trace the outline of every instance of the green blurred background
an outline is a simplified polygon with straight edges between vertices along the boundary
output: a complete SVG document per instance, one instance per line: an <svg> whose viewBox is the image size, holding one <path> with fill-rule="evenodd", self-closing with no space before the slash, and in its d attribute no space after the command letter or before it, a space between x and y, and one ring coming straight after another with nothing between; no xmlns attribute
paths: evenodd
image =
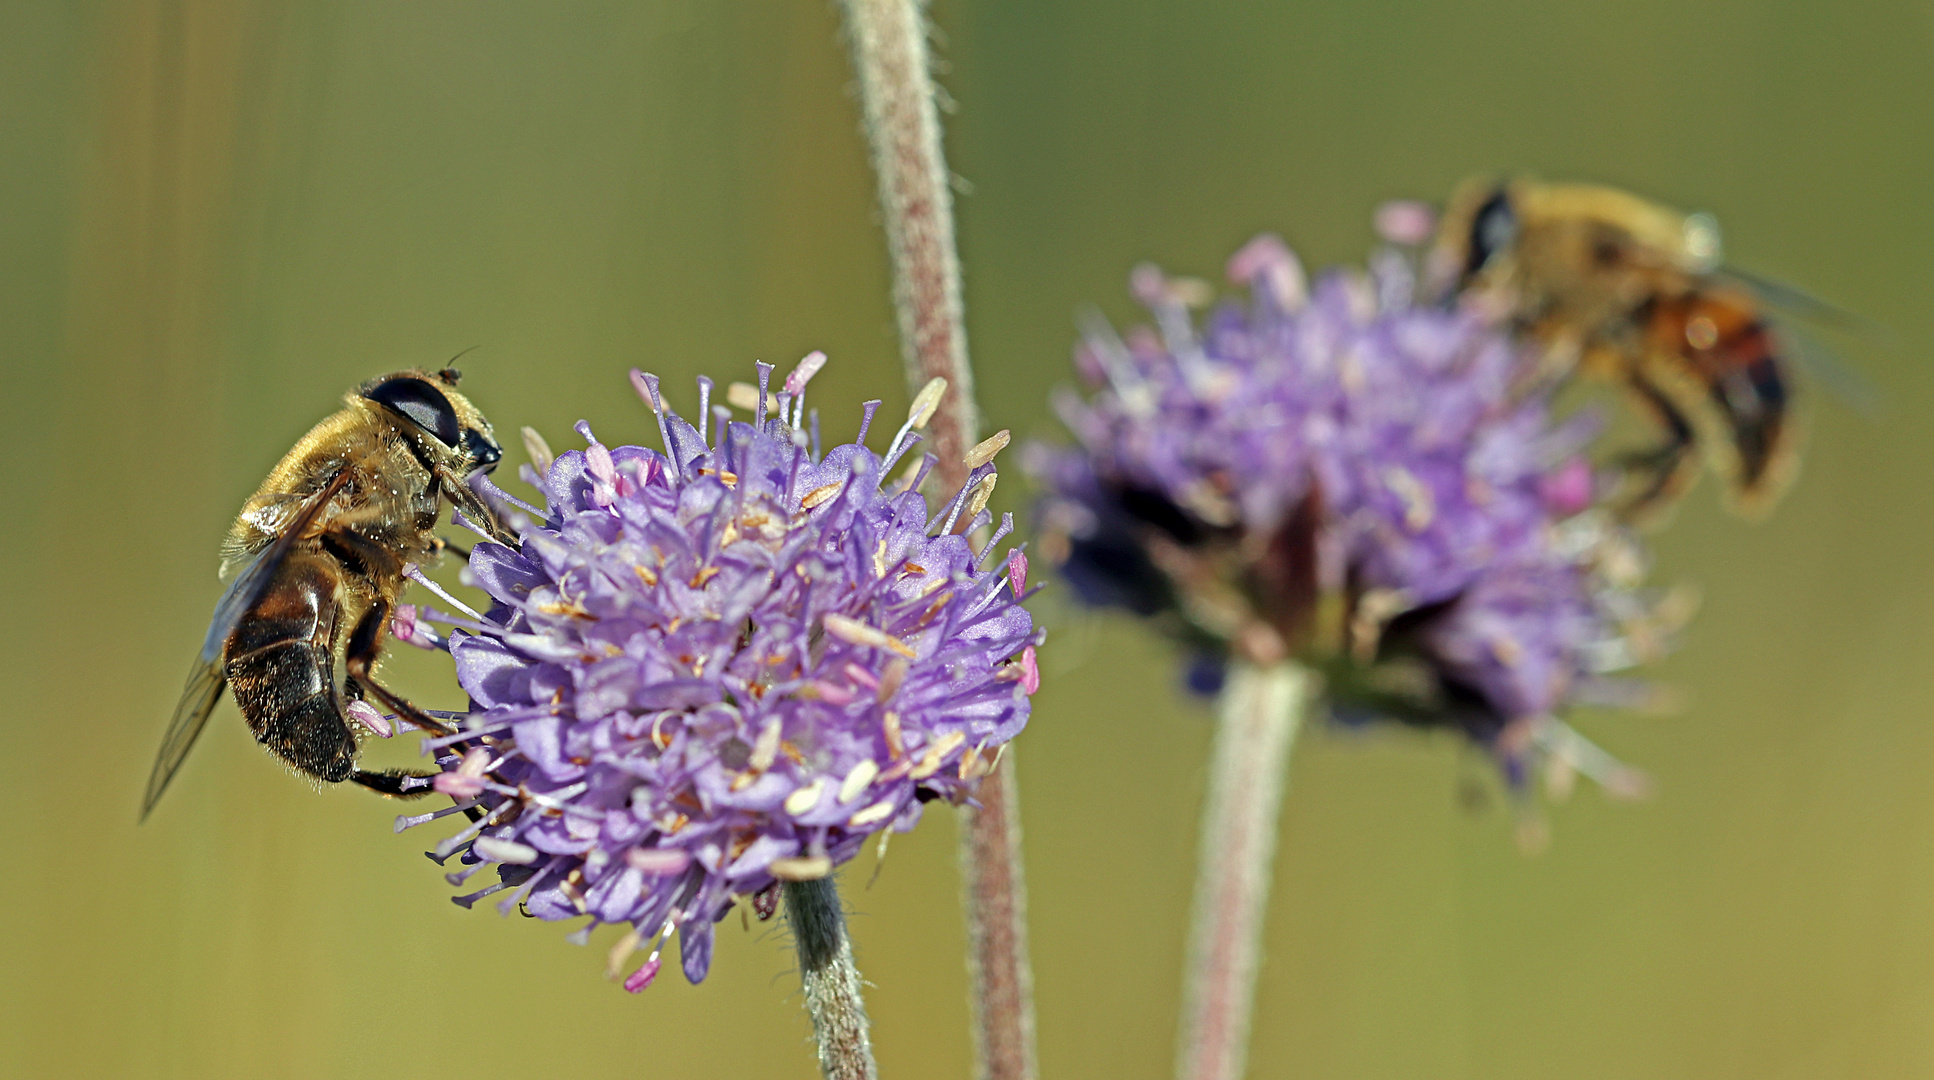
<svg viewBox="0 0 1934 1080"><path fill-rule="evenodd" d="M883 256L836 17L826 0L591 4L46 2L0 4L0 489L12 521L2 529L5 851L19 875L0 925L0 1070L21 1077L812 1076L789 950L781 933L727 922L712 977L695 989L671 975L637 998L601 980L604 937L578 950L555 927L454 908L417 835L391 836L392 805L353 791L313 792L261 754L226 704L152 821L133 823L146 769L215 595L216 542L265 469L354 382L466 354L467 388L504 433L535 424L563 447L581 415L609 442L651 438L624 370L655 368L688 410L694 373L729 378L824 347L834 360L815 388L831 434L851 434L863 396L903 401ZM1295 757L1252 1056L1253 1077L1891 1077L1934 1073L1934 619L1930 253L1934 251L1934 7L1919 3L1317 4L943 1L951 164L972 186L959 205L970 335L989 423L1041 435L1082 303L1125 317L1124 276L1142 258L1207 278L1254 231L1280 230L1316 265L1360 258L1380 199L1440 195L1468 172L1502 167L1614 182L1720 215L1735 260L1843 303L1892 331L1845 353L1882 391L1871 416L1818 397L1802 482L1768 525L1725 518L1705 484L1658 544L1660 578L1698 582L1707 601L1682 650L1655 672L1690 701L1677 718L1582 717L1587 732L1658 779L1651 802L1613 805L1590 789L1552 813L1555 842L1542 858L1517 855L1506 808L1463 808L1459 783L1485 768L1449 739L1313 732ZM1044 1076L1167 1076L1207 715L1181 696L1165 650L1123 621L1074 617L1053 605L1047 680L1021 751ZM966 1014L951 820L939 812L898 843L870 891L870 853L848 875L883 1072L895 1079L967 1076ZM458 703L435 658L411 652L393 668L405 689L434 706Z"/></svg>

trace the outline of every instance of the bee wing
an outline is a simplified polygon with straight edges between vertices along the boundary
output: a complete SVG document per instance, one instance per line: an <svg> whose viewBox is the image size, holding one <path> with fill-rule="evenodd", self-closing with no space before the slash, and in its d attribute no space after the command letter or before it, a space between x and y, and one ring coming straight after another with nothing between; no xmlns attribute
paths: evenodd
<svg viewBox="0 0 1934 1080"><path fill-rule="evenodd" d="M345 470L301 506L278 537L246 563L219 598L211 623L161 745L147 785L140 817L146 818L183 762L217 703L225 683L223 652L227 641L245 613L257 603L272 580L275 570L315 521L321 510L345 486L350 474Z"/></svg>
<svg viewBox="0 0 1934 1080"><path fill-rule="evenodd" d="M1887 338L1889 332L1882 325L1791 285L1727 264L1718 268L1718 276L1730 279L1745 286L1769 306L1789 314L1834 330L1871 338Z"/></svg>
<svg viewBox="0 0 1934 1080"><path fill-rule="evenodd" d="M1838 350L1827 345L1814 330L1823 329L1891 349L1896 338L1885 326L1787 284L1749 272L1729 264L1718 268L1717 275L1745 287L1769 308L1789 317L1778 321L1777 329L1794 351L1794 359L1832 393L1864 416L1872 417L1883 412L1884 396L1871 379L1850 364Z"/></svg>
<svg viewBox="0 0 1934 1080"><path fill-rule="evenodd" d="M141 811L141 819L145 820L178 769L212 712L225 685L220 661L210 662L198 658L191 671L181 699L165 735L150 775Z"/></svg>

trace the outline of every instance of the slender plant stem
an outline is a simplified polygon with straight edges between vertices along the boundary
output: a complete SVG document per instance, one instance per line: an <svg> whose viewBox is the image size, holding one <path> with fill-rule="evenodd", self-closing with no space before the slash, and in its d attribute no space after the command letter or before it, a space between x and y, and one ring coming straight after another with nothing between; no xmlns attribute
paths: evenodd
<svg viewBox="0 0 1934 1080"><path fill-rule="evenodd" d="M877 1068L870 1043L869 1022L862 999L861 978L855 966L837 888L831 876L809 881L789 882L784 886L785 912L794 938L806 1006L814 1028L821 1071L826 1080L877 1080Z"/></svg>
<svg viewBox="0 0 1934 1080"><path fill-rule="evenodd" d="M893 271L895 303L910 387L917 389L934 376L948 379L949 389L929 427L941 489L958 490L968 475L964 454L978 439L978 420L964 328L949 173L944 161L923 6L918 0L842 0ZM983 1080L1031 1080L1037 1074L1014 754L1010 751L978 790L980 808L963 814L961 844L977 1069Z"/></svg>
<svg viewBox="0 0 1934 1080"><path fill-rule="evenodd" d="M917 0L843 0L847 30L858 80L866 134L876 176L894 283L894 297L909 385L916 390L933 377L946 377L950 389L930 427L941 487L957 488L968 474L962 457L977 439L978 419L963 322L960 277L953 225L950 174L944 162L935 86L931 77L924 4Z"/></svg>
<svg viewBox="0 0 1934 1080"><path fill-rule="evenodd" d="M1194 896L1177 1061L1178 1080L1238 1080L1243 1073L1280 807L1290 751L1310 696L1312 676L1300 666L1286 662L1263 666L1236 660L1220 698L1207 797L1201 829L1198 873Z"/></svg>
<svg viewBox="0 0 1934 1080"><path fill-rule="evenodd" d="M996 771L984 779L977 793L980 808L964 811L959 848L968 920L971 991L978 1075L989 1080L1032 1080L1037 1075L1032 979L1027 947L1021 829L1013 750L1010 746Z"/></svg>

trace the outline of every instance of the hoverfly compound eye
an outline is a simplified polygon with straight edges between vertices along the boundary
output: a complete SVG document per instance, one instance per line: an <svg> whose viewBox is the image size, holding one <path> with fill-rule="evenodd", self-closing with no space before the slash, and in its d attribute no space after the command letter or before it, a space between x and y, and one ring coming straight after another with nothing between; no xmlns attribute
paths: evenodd
<svg viewBox="0 0 1934 1080"><path fill-rule="evenodd" d="M461 426L455 411L447 397L429 381L411 376L399 376L384 380L364 391L363 396L413 424L435 437L446 446L457 447L462 436Z"/></svg>
<svg viewBox="0 0 1934 1080"><path fill-rule="evenodd" d="M1514 245L1518 232L1518 221L1507 190L1500 188L1480 206L1472 221L1468 252L1464 273L1467 278L1479 273L1498 253Z"/></svg>

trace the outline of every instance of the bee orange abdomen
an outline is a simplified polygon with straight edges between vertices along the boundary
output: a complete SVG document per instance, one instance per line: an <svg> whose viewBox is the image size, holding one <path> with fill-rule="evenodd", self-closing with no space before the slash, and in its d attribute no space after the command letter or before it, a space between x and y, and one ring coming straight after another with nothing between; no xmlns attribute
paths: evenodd
<svg viewBox="0 0 1934 1080"><path fill-rule="evenodd" d="M1723 290L1697 290L1677 296L1659 296L1650 307L1646 337L1655 358L1664 359L1697 386L1697 400L1681 402L1699 416L1715 421L1731 451L1717 459L1741 498L1749 502L1774 493L1790 448L1789 381L1770 328L1750 297Z"/></svg>

